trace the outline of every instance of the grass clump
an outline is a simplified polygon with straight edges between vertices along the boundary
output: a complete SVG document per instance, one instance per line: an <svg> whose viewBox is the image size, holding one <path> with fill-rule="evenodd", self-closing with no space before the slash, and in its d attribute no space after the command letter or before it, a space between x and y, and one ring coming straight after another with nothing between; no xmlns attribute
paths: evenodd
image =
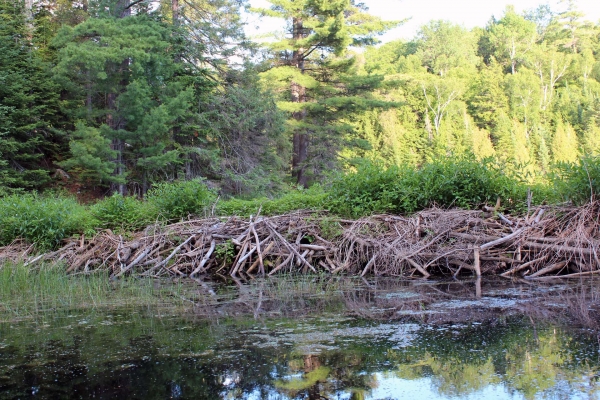
<svg viewBox="0 0 600 400"><path fill-rule="evenodd" d="M73 198L60 195L39 195L34 193L7 196L0 199L0 245L7 245L19 238L23 239L30 243L35 243L39 249L46 250L57 248L64 238L77 234L93 232L94 227L98 221L81 205Z"/></svg>
<svg viewBox="0 0 600 400"><path fill-rule="evenodd" d="M141 229L153 223L160 222L168 223L186 218L191 215L202 215L205 211L214 201L216 196L201 180L193 180L170 183L161 183L154 186L147 194L145 200L140 200L134 197L126 196L116 193L111 196L100 201L90 207L90 212L99 222L99 228L109 229L121 231L132 231Z"/></svg>
<svg viewBox="0 0 600 400"><path fill-rule="evenodd" d="M153 280L129 278L111 281L105 272L82 276L66 275L64 265L57 263L51 263L43 264L38 268L33 269L22 264L5 263L0 266L0 311L6 311L18 314L61 308L84 308L110 306L141 305L161 304L177 298L172 293L182 289L173 283L164 288L155 285Z"/></svg>

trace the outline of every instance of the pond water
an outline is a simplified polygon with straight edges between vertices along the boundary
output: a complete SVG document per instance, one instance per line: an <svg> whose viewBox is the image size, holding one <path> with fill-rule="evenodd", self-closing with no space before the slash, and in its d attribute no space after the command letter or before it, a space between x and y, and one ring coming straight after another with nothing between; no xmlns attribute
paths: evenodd
<svg viewBox="0 0 600 400"><path fill-rule="evenodd" d="M600 399L600 356L597 335L590 329L574 324L566 317L581 296L595 300L595 284L488 282L404 282L381 280L328 285L314 282L258 283L233 287L203 282L180 294L194 300L184 312L168 307L100 308L79 310L48 310L31 316L0 315L0 399L50 398L81 399L423 399Z"/></svg>

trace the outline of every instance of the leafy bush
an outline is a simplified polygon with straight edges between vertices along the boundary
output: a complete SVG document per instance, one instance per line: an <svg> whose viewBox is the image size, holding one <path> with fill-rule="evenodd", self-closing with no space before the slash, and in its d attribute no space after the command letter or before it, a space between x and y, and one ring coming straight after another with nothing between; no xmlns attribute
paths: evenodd
<svg viewBox="0 0 600 400"><path fill-rule="evenodd" d="M526 187L515 177L506 174L502 165L495 162L490 159L479 162L466 159L460 159L456 161L439 161L426 164L417 174L417 184L425 188L420 199L419 209L434 204L445 207L474 208L486 203L494 204L499 196L508 209L526 198Z"/></svg>
<svg viewBox="0 0 600 400"><path fill-rule="evenodd" d="M201 215L216 199L215 193L208 188L201 180L196 180L176 182L174 183L160 183L155 185L148 193L146 197L148 204L158 213L158 217L167 221L173 221L182 219L192 215Z"/></svg>
<svg viewBox="0 0 600 400"><path fill-rule="evenodd" d="M60 195L48 196L42 196L35 193L12 195L0 199L0 245L7 245L19 238L35 244L38 249L45 250L57 248L63 239L75 234L92 233L94 227L97 223L82 205L73 198Z"/></svg>
<svg viewBox="0 0 600 400"><path fill-rule="evenodd" d="M217 211L219 215L235 215L242 216L257 215L259 208L262 215L271 215L282 214L302 209L318 210L323 209L325 199L327 196L322 187L318 185L315 185L309 189L303 190L295 190L275 199L261 198L249 200L232 199L219 203L217 207Z"/></svg>
<svg viewBox="0 0 600 400"><path fill-rule="evenodd" d="M358 217L375 213L381 213L391 211L395 208L393 202L411 202L415 200L409 196L403 199L399 197L397 187L399 183L400 176L415 172L410 168L406 168L401 172L400 168L393 166L386 169L379 163L365 163L359 167L356 172L341 175L334 179L326 200L326 204L331 211L337 214L352 217ZM412 207L407 203L406 208Z"/></svg>
<svg viewBox="0 0 600 400"><path fill-rule="evenodd" d="M576 163L559 163L555 165L551 174L550 178L555 189L556 201L570 201L576 204L583 204L587 202L592 198L597 199L600 194L600 156L587 156L582 158Z"/></svg>
<svg viewBox="0 0 600 400"><path fill-rule="evenodd" d="M510 208L526 197L526 187L515 178L504 173L502 168L489 160L478 162L465 159L453 160L435 161L418 168L410 166L384 168L381 164L365 163L356 172L340 176L334 180L326 202L332 212L351 217L358 217L375 213L391 212L403 214L415 212L435 204L444 207L474 208L486 203L495 203L498 195Z"/></svg>
<svg viewBox="0 0 600 400"><path fill-rule="evenodd" d="M155 213L149 205L133 197L125 197L120 194L116 193L100 201L90 207L91 214L99 221L97 225L101 228L124 231L140 229L154 222L155 222Z"/></svg>

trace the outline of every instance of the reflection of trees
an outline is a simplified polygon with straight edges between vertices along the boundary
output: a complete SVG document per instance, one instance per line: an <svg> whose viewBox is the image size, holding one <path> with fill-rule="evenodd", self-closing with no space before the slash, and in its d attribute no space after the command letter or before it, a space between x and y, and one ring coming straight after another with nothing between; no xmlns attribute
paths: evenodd
<svg viewBox="0 0 600 400"><path fill-rule="evenodd" d="M494 361L490 358L484 363L477 363L469 364L460 359L450 359L442 360L427 352L422 360L414 364L400 365L396 374L399 378L406 379L416 379L426 376L430 376L433 384L439 392L443 394L456 396L471 393L482 389L490 385L500 383L500 378L495 372Z"/></svg>
<svg viewBox="0 0 600 400"><path fill-rule="evenodd" d="M447 313L441 321L455 320L449 324L433 323L434 329L421 329L407 348L391 349L397 343L362 337L339 337L331 332L341 327L376 328L380 324L357 320L348 321L300 320L296 312L290 311L292 318L256 321L251 311L246 319L230 319L227 313L218 317L218 323L192 322L188 319L156 316L159 310L148 310L150 314L118 311L109 319L105 313L60 317L62 325L27 334L33 324L14 327L0 324L0 344L4 341L12 346L8 349L0 349L0 393L7 376L16 389L6 393L8 397L23 397L33 387L41 387L40 397L51 397L46 390L58 381L61 397L86 397L191 398L207 399L247 397L251 392L255 398L305 398L312 399L344 397L358 400L368 397L378 385L377 377L386 372L404 379L430 379L440 394L458 396L479 391L489 385L499 384L528 398L546 391L549 397L566 398L575 390L595 396L600 394L595 385L599 361L589 359L585 351L598 346L589 338L541 327L534 334L529 319L509 317L499 311L486 314L487 322L457 325L468 313ZM421 306L433 292L448 299L461 290L475 298L475 287L471 284L448 283L420 289L420 296L403 297L398 287L391 288L396 296L386 296L387 286L347 294L342 300L364 310L389 308L393 311ZM281 309L292 304L306 314L314 306L325 308L335 303L293 297L291 303L281 304L263 302L260 310ZM259 346L275 337L280 346ZM318 356L312 352L315 344L325 344ZM19 366L7 373L9 364ZM334 340L335 348L326 347ZM260 339L250 332L260 332Z"/></svg>
<svg viewBox="0 0 600 400"><path fill-rule="evenodd" d="M368 396L372 389L377 387L378 383L374 373L365 373L363 362L367 353L346 355L342 352L332 352L325 356L305 355L300 358L294 358L288 362L289 374L292 378L275 380L274 386L283 394L291 398L306 398L312 400L327 398L334 398L336 392L341 391L351 395L350 400L363 400Z"/></svg>
<svg viewBox="0 0 600 400"><path fill-rule="evenodd" d="M599 371L598 367L575 361L572 353L585 346L562 332L549 329L535 338L530 331L512 331L506 330L500 335L496 332L498 341L491 343L469 356L469 351L474 350L473 343L465 342L460 338L451 340L443 336L430 339L438 342L427 351L419 356L419 349L411 353L411 357L400 353L393 354L399 361L395 375L400 378L411 380L429 377L440 394L453 396L470 394L481 390L490 385L503 384L511 391L522 393L526 399L533 399L542 392L553 393L561 387L568 387L567 395L574 389L593 394L599 394L600 390L595 387L595 377ZM475 342L482 340L478 335L474 335Z"/></svg>

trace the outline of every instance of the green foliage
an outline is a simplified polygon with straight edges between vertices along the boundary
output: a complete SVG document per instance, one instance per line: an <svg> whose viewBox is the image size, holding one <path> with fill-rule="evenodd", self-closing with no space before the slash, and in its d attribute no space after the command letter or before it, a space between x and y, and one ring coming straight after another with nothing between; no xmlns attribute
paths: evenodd
<svg viewBox="0 0 600 400"><path fill-rule="evenodd" d="M260 198L251 200L233 199L221 202L217 204L217 211L219 215L235 215L242 216L257 215L259 211L261 215L273 215L282 214L298 210L323 210L326 193L320 185L315 185L308 189L293 190L282 196L276 199Z"/></svg>
<svg viewBox="0 0 600 400"><path fill-rule="evenodd" d="M244 71L232 71L227 74L227 79L230 83L225 88L224 92L206 99L206 110L201 114L201 118L206 119L203 129L211 136L217 138L219 159L208 163L209 167L200 169L203 176L221 176L221 192L226 195L239 196L269 196L281 191L290 156L289 141L285 131L285 116L277 107L272 94L260 88L258 74L249 64ZM198 159L198 141L189 143L190 158L194 160Z"/></svg>
<svg viewBox="0 0 600 400"><path fill-rule="evenodd" d="M352 217L358 217L375 213L384 213L394 209L393 198L399 184L399 179L402 171L405 177L410 173L414 173L414 169L408 167L404 170L396 166L385 168L381 164L366 162L359 166L357 171L343 175L334 180L328 193L327 202L331 211L337 214ZM404 208L412 211L416 208L416 204L410 204L414 199L408 196L404 199L395 199L399 202L406 202Z"/></svg>
<svg viewBox="0 0 600 400"><path fill-rule="evenodd" d="M359 217L370 214L387 212L403 214L412 213L434 205L445 207L475 208L486 203L495 203L498 196L510 207L514 207L516 203L524 199L526 194L526 187L514 177L506 175L501 167L486 159L481 163L466 159L435 161L418 168L410 166L384 168L381 164L367 163L360 166L356 172L342 175L333 182L326 201L332 212L351 217Z"/></svg>
<svg viewBox="0 0 600 400"><path fill-rule="evenodd" d="M205 183L198 179L196 180L156 184L148 193L146 197L149 206L156 212L159 219L169 221L173 221L180 220L192 215L201 216L205 213L208 207L215 201L216 197L215 193L207 187Z"/></svg>
<svg viewBox="0 0 600 400"><path fill-rule="evenodd" d="M225 242L218 244L215 249L215 255L216 259L226 265L232 263L234 259L235 254L235 246L232 241L229 240Z"/></svg>
<svg viewBox="0 0 600 400"><path fill-rule="evenodd" d="M344 230L337 219L333 217L323 217L318 220L321 234L324 238L329 240L333 240L337 238L343 234Z"/></svg>
<svg viewBox="0 0 600 400"><path fill-rule="evenodd" d="M40 189L50 180L46 158L58 151L60 141L56 131L59 113L59 90L52 80L47 66L43 61L39 51L28 38L34 33L36 26L26 20L23 2L11 0L0 0L0 195L26 189Z"/></svg>
<svg viewBox="0 0 600 400"><path fill-rule="evenodd" d="M142 194L163 170L175 167L182 163L173 135L173 129L181 129L182 119L189 117L197 91L209 86L203 76L182 71L176 60L174 37L172 27L142 14L123 18L91 18L74 27L63 26L54 39L54 45L59 49L54 74L67 96L66 104L71 118L79 123L71 138L71 157L61 164L67 168L81 172L96 183L135 183L142 187Z"/></svg>
<svg viewBox="0 0 600 400"><path fill-rule="evenodd" d="M143 228L152 223L156 222L154 209L147 203L139 200L134 197L125 197L117 192L110 197L103 199L91 206L89 211L93 217L97 219L99 228L121 231L129 231Z"/></svg>
<svg viewBox="0 0 600 400"><path fill-rule="evenodd" d="M554 189L555 200L573 202L576 204L583 204L593 199L598 199L600 194L600 156L585 156L580 158L577 162L564 162L556 164L550 176Z"/></svg>
<svg viewBox="0 0 600 400"><path fill-rule="evenodd" d="M288 127L293 147L292 174L298 184L306 187L325 171L336 166L335 154L339 150L345 134L351 131L344 118L356 112L389 106L390 102L374 99L369 94L383 81L380 76L363 76L357 72L356 58L345 56L350 46L360 47L375 44L377 36L398 25L400 21L385 21L368 13L364 4L346 0L314 1L310 0L286 1L269 0L270 8L260 8L252 10L265 16L283 18L289 26L291 35L276 40L268 44L273 58L270 64L270 69L262 74L264 85L280 95L278 106L290 116Z"/></svg>
<svg viewBox="0 0 600 400"><path fill-rule="evenodd" d="M92 233L97 221L73 198L69 197L48 195L44 196L34 193L28 194L7 196L0 199L0 245L7 245L20 238L34 244L41 250L48 250L58 247L63 239L75 234Z"/></svg>

